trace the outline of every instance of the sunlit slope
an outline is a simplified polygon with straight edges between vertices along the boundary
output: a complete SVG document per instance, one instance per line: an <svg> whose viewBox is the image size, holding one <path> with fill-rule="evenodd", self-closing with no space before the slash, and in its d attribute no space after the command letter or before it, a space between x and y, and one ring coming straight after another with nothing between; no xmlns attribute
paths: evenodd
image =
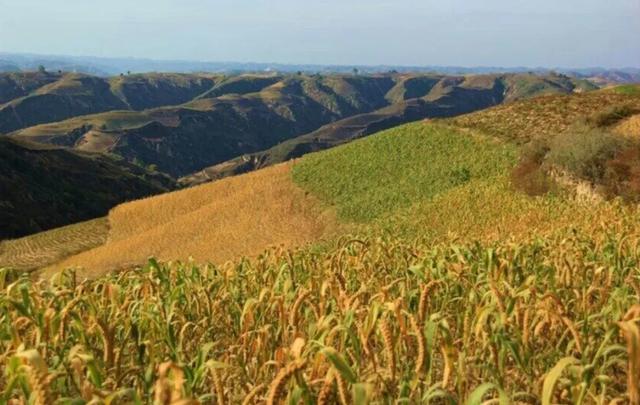
<svg viewBox="0 0 640 405"><path fill-rule="evenodd" d="M518 149L516 145L479 133L440 124L416 123L398 127L344 146L306 156L294 166L293 177L295 182L319 198L327 205L335 209L340 221L358 223L362 232L369 233L383 231L395 237L419 238L437 242L446 240L487 241L523 240L536 235L553 235L571 228L587 229L604 218L613 221L627 217L629 208L616 203L587 201L577 197L569 190L556 189L552 193L539 197L531 197L515 189L511 183L511 170L517 161Z"/></svg>
<svg viewBox="0 0 640 405"><path fill-rule="evenodd" d="M322 211L316 203L316 199L294 185L290 176L290 165L280 165L269 169L201 186L121 205L115 208L109 215L110 233L108 242L104 245L69 258L57 264L52 268L81 267L87 269L86 275L97 275L109 271L138 265L151 256L166 260L187 259L191 257L201 262L208 261L219 262L257 254L271 246L293 247L317 240L330 231L334 225L331 214Z"/></svg>
<svg viewBox="0 0 640 405"><path fill-rule="evenodd" d="M536 137L547 137L556 135L564 131L578 120L616 106L627 106L640 110L640 91L635 91L636 86L620 86L622 87L580 94L566 95L552 95L505 104L490 109L469 114L454 118L449 121L457 126L477 130L491 135L518 142L525 142Z"/></svg>
<svg viewBox="0 0 640 405"><path fill-rule="evenodd" d="M428 199L477 178L491 178L508 171L515 159L515 147L484 137L474 137L443 126L415 123L402 126L338 148L307 156L294 167L294 180L305 188L336 207L341 219L359 221L371 220L394 210L407 207L416 202Z"/></svg>
<svg viewBox="0 0 640 405"><path fill-rule="evenodd" d="M67 257L104 244L107 240L109 229L107 218L99 218L97 219L66 226L39 233L29 236L12 240L0 241L0 267L6 267L21 270L34 270L60 261Z"/></svg>

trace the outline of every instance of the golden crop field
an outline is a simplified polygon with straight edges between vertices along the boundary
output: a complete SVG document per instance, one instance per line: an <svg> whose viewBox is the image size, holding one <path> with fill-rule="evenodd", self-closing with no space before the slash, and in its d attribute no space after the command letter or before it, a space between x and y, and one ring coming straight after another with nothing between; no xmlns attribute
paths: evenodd
<svg viewBox="0 0 640 405"><path fill-rule="evenodd" d="M0 372L0 400L4 403L49 403L265 404L469 403L592 404L640 402L640 234L628 232L629 223L595 225L586 233L570 232L555 238L539 238L517 244L424 244L390 240L346 238L324 251L271 249L257 258L218 266L187 263L161 264L151 260L145 267L82 282L69 270L48 281L15 276L6 270L0 273Z"/></svg>
<svg viewBox="0 0 640 405"><path fill-rule="evenodd" d="M100 218L55 229L34 235L13 240L0 241L0 267L8 267L23 270L34 270L57 262L68 256L99 246L106 242L109 229L107 218Z"/></svg>
<svg viewBox="0 0 640 405"><path fill-rule="evenodd" d="M120 205L111 211L108 217L110 228L108 240L105 244L65 259L46 269L48 273L64 268L79 267L86 269L82 274L93 277L115 270L136 266L144 262L151 256L164 260L187 260L190 256L200 262L220 262L258 254L270 246L294 247L318 240L332 232L336 225L333 215L320 207L313 196L306 193L292 182L289 174L291 162L260 171L196 187Z"/></svg>

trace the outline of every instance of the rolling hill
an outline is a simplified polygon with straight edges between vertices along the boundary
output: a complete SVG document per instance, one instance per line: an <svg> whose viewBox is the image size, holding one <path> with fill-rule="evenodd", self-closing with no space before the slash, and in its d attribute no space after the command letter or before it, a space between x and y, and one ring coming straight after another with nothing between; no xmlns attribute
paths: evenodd
<svg viewBox="0 0 640 405"><path fill-rule="evenodd" d="M293 241L310 241L330 233L314 231L312 236L295 236L294 226L286 232L272 230L282 220L281 216L263 229L274 237L253 243L250 223L241 225L234 231L234 209L248 210L293 204L292 195L302 202L304 193L316 200L308 209L335 213L339 223L321 221L310 228L333 230L363 225L392 230L396 234L415 234L415 229L426 229L422 234L442 239L450 232L469 236L495 238L503 227L516 226L511 234L528 234L534 230L541 232L581 218L592 218L589 210L564 198L535 200L511 189L510 168L517 163L517 150L530 134L560 133L576 122L607 111L613 105L638 103L638 96L624 88L570 95L552 96L517 101L463 116L402 126L320 153L312 153L291 165L283 166L275 171L257 170L254 177L235 177L226 182L217 182L119 207L111 211L109 244L78 256L95 269L113 269L142 260L151 253L168 259L182 251L203 260L224 260L248 252L256 252L271 244L297 245ZM196 221L189 229L198 229L197 220L213 214L209 222L221 221L219 227L206 227L215 233L209 236L205 229L190 234L201 235L192 240L188 229L182 237L187 248L181 250L182 242L165 244L168 234L178 227L178 222ZM334 127L328 126L315 133L316 139L308 140L309 149L301 152L313 152L327 138L337 146L341 142ZM290 141L280 144L285 153L275 160L260 162L265 166L291 157ZM634 116L614 124L616 129L632 127ZM239 191L244 180L259 185L248 187L254 194L243 194ZM135 224L121 239L114 236L118 228ZM350 123L357 128L360 115L333 124ZM427 105L427 100L409 100L401 105ZM233 237L221 229L246 235L232 244ZM522 212L522 221L513 225L512 216ZM226 247L209 251L203 247L218 244ZM117 215L130 209L138 207L135 214ZM118 252L130 251L132 256L123 259ZM280 190L281 198L273 197L272 190ZM350 128L343 139L353 140ZM260 215L269 221L273 212ZM371 183L371 179L383 179L381 184ZM71 265L75 259L71 257L64 265ZM370 114L365 114L367 123L372 122ZM324 130L330 130L326 138L321 137ZM570 211L576 214L575 218L566 217ZM155 201L165 201L155 209ZM482 159L476 159L482 153L488 154ZM172 215L173 209L184 210ZM56 152L72 153L69 149ZM258 199L262 187L267 187ZM483 210L492 215L480 215ZM283 236L291 232L290 240ZM293 166L293 175L288 174Z"/></svg>
<svg viewBox="0 0 640 405"><path fill-rule="evenodd" d="M345 140L405 122L429 117L450 116L488 107L507 101L549 93L571 93L588 85L581 81L562 76L542 77L527 75L490 75L463 77L428 75L424 76L396 75L346 76L297 75L266 77L250 75L227 79L216 85L212 90L185 104L130 113L110 112L27 128L12 134L20 138L96 152L108 152L122 156L128 161L154 165L161 171L175 177L186 176L210 166L219 164L246 154L263 151L290 139L310 133L325 125L353 116L373 113L353 119L359 123L336 124L338 137ZM340 143L331 141L325 128L322 143L332 145ZM225 91L245 93L219 95ZM297 153L279 153L292 158ZM350 133L349 137L344 135L346 128ZM320 147L305 148L316 151Z"/></svg>
<svg viewBox="0 0 640 405"><path fill-rule="evenodd" d="M576 81L564 76L555 76L542 77L535 75L527 74L523 75L488 75L464 77L422 76L401 76L394 87L387 93L386 98L395 102L391 105L375 111L346 118L326 125L313 132L284 141L273 147L263 151L243 155L209 167L180 179L181 184L192 185L232 175L254 170L301 156L307 153L327 149L405 123L428 118L441 118L455 116L505 103L509 104L516 101L543 95L560 94L564 95L593 90L593 86L583 81Z"/></svg>
<svg viewBox="0 0 640 405"><path fill-rule="evenodd" d="M8 321L0 323L0 346L9 353L0 387L0 400L31 396L144 402L160 397L183 402L251 403L255 402L362 403L562 403L631 402L640 397L636 376L640 330L640 284L638 273L639 207L619 200L582 200L571 187L559 187L534 198L513 187L510 175L529 132L572 134L573 124L598 125L601 131L624 130L636 116L610 115L621 93L615 90L583 95L538 97L451 119L421 121L403 125L286 163L179 191L123 204L110 211L108 218L0 244L0 261L34 261L41 249L48 283L6 269L0 270L0 311ZM55 263L54 247L62 248L67 240L70 254ZM79 233L93 234L93 241L81 246ZM34 381L53 381L37 392ZM626 88L624 103L634 102Z"/></svg>
<svg viewBox="0 0 640 405"><path fill-rule="evenodd" d="M72 117L114 110L140 110L159 106L180 104L189 101L213 87L218 77L194 75L160 74L131 75L116 77L111 79L74 73L56 73L38 72L36 73L18 73L0 74L0 134L44 123L56 122Z"/></svg>
<svg viewBox="0 0 640 405"><path fill-rule="evenodd" d="M166 191L174 187L173 180L161 174L149 172L136 166L101 155L89 154L36 144L31 144L5 137L0 137L0 221L0 238L13 238L102 216L106 214L110 208L119 203Z"/></svg>

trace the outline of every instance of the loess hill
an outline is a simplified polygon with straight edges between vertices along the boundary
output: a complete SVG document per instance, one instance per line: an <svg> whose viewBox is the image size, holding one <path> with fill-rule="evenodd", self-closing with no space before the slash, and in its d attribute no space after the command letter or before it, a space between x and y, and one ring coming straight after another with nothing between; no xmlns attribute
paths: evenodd
<svg viewBox="0 0 640 405"><path fill-rule="evenodd" d="M563 76L539 77L535 75L480 76L458 77L431 75L415 77L400 75L348 76L341 75L264 77L251 74L226 79L195 99L178 106L163 107L136 112L110 112L27 128L13 133L16 137L88 151L117 154L129 161L155 165L159 170L174 177L186 176L203 169L248 154L262 151L294 138L308 134L307 139L319 138L318 144L335 145L343 141L418 119L456 115L539 94L556 93L567 94L590 86L585 82ZM299 156L302 151L319 150L322 146L297 146L294 141L274 154L273 161ZM329 123L332 127L322 129L322 134L311 134ZM343 118L356 117L350 121L340 122Z"/></svg>
<svg viewBox="0 0 640 405"><path fill-rule="evenodd" d="M5 133L40 124L54 122L77 116L115 110L132 110L136 111L159 106L180 104L189 101L213 87L222 77L206 75L164 74L145 74L121 76L112 78L106 78L74 73L24 72L26 73L0 73L0 134Z"/></svg>
<svg viewBox="0 0 640 405"><path fill-rule="evenodd" d="M553 95L451 119L405 124L283 165L121 205L110 212L103 244L51 266L48 270L84 264L84 270L56 273L48 282L7 270L0 270L0 350L8 355L0 364L6 379L0 381L0 400L35 398L47 403L64 397L78 401L141 403L157 400L229 403L540 403L634 403L640 400L638 348L640 344L639 210L619 200L584 200L570 187L559 187L533 198L511 185L511 170L519 161L524 137L548 137L551 132L570 137L576 123L598 126L600 132L618 131L635 116L610 118L609 110L621 100L631 104L638 98L630 93L610 104L593 102L611 94L595 92L559 102ZM153 259L143 266L144 252L172 261L193 254L199 261L214 260L216 264L200 265L190 261L161 263ZM78 228L46 234L48 247L53 239L102 226L85 223ZM505 137L500 116L514 120L523 131ZM541 117L569 116L569 124L551 117L549 131L542 120L529 124L530 117L547 110ZM223 261L242 252L250 258ZM83 281L84 276L104 274L95 280ZM261 251L260 245L283 245Z"/></svg>
<svg viewBox="0 0 640 405"><path fill-rule="evenodd" d="M601 92L565 96L573 101L557 105L555 95L523 101L452 119L423 121L401 126L322 152L309 154L286 165L196 187L119 206L110 211L104 244L57 262L48 260L39 267L49 266L49 271L67 267L82 266L91 274L99 274L139 263L151 254L164 260L194 258L198 260L219 262L245 255L251 256L271 245L296 246L320 240L328 240L340 233L365 230L439 241L461 239L494 242L508 236L524 239L536 234L547 235L570 226L584 228L600 215L615 216L621 215L610 203L586 205L570 194L555 192L541 198L532 198L512 187L512 170L519 160L521 141L512 141L497 131L493 133L470 127L467 122L490 122L502 108L518 112L511 116L514 121L529 117L533 111L553 110L570 104L574 121L586 120L599 110L606 111L610 106L593 102L615 94L614 102L637 103L638 96ZM12 254L18 247L5 241L5 265L12 263L19 267L20 255ZM633 124L634 116L611 125L612 130ZM529 128L534 133L543 134L546 128L541 121ZM293 222L284 220L289 209Z"/></svg>
<svg viewBox="0 0 640 405"><path fill-rule="evenodd" d="M253 153L245 153L233 159L219 163L184 177L180 181L184 184L192 185L227 176L254 170L304 155L308 153L326 149L405 123L430 118L450 117L522 99L549 94L570 94L595 89L590 83L561 76L552 75L544 77L526 74L518 75L484 75L461 77L426 75L397 75L395 85L386 93L385 98L391 104L377 110L355 115L329 123L311 132L283 141L268 149Z"/></svg>
<svg viewBox="0 0 640 405"><path fill-rule="evenodd" d="M102 216L106 214L110 208L119 203L166 191L174 188L173 180L165 176L101 155L83 153L59 148L28 143L5 137L0 137L0 226L0 239L13 238Z"/></svg>
<svg viewBox="0 0 640 405"><path fill-rule="evenodd" d="M77 74L38 73L1 74L0 88L8 101L1 108L7 118L0 118L1 123L8 125L16 119L26 125L73 116L68 119L20 129L7 136L19 143L39 143L74 152L69 156L103 155L102 160L122 167L109 171L112 176L131 171L132 165L138 166L140 173L150 172L162 174L179 181L180 186L197 184L232 174L246 172L335 146L408 122L437 117L448 117L541 94L554 93L567 94L590 89L588 82L557 75L540 76L527 74L462 76L392 74L364 76L247 74L232 76L157 74L131 75L103 78ZM6 204L5 216L15 218L33 216L57 219L49 221L38 220L38 225L28 225L25 220L12 225L15 229L4 235L19 236L88 218L84 208L75 213L65 204L49 204L49 195L38 190L29 190L30 183L23 183L30 198L28 215L19 204ZM136 189L117 191L117 199L83 188L81 183L76 191L96 199L92 213L103 212L128 196L141 196ZM93 165L73 167L84 159L69 159L67 167L72 178L79 171L97 179L104 177L100 171L92 173ZM12 169L16 178L31 176L19 165ZM122 187L129 183L115 179ZM11 187L5 178L3 188ZM174 186L172 180L167 183L167 189Z"/></svg>

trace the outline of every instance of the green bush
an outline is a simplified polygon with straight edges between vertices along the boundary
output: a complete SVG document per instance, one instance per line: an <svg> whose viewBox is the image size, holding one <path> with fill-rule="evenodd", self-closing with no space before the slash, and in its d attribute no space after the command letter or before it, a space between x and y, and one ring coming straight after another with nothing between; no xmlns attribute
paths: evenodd
<svg viewBox="0 0 640 405"><path fill-rule="evenodd" d="M624 119L636 114L639 111L628 105L615 105L603 111L593 115L587 118L586 123L597 128L601 128L614 125Z"/></svg>
<svg viewBox="0 0 640 405"><path fill-rule="evenodd" d="M560 167L580 178L596 183L601 182L605 177L608 161L614 158L618 152L628 146L628 142L619 136L596 129L578 128L566 133L555 137L550 144L550 148L545 164Z"/></svg>

